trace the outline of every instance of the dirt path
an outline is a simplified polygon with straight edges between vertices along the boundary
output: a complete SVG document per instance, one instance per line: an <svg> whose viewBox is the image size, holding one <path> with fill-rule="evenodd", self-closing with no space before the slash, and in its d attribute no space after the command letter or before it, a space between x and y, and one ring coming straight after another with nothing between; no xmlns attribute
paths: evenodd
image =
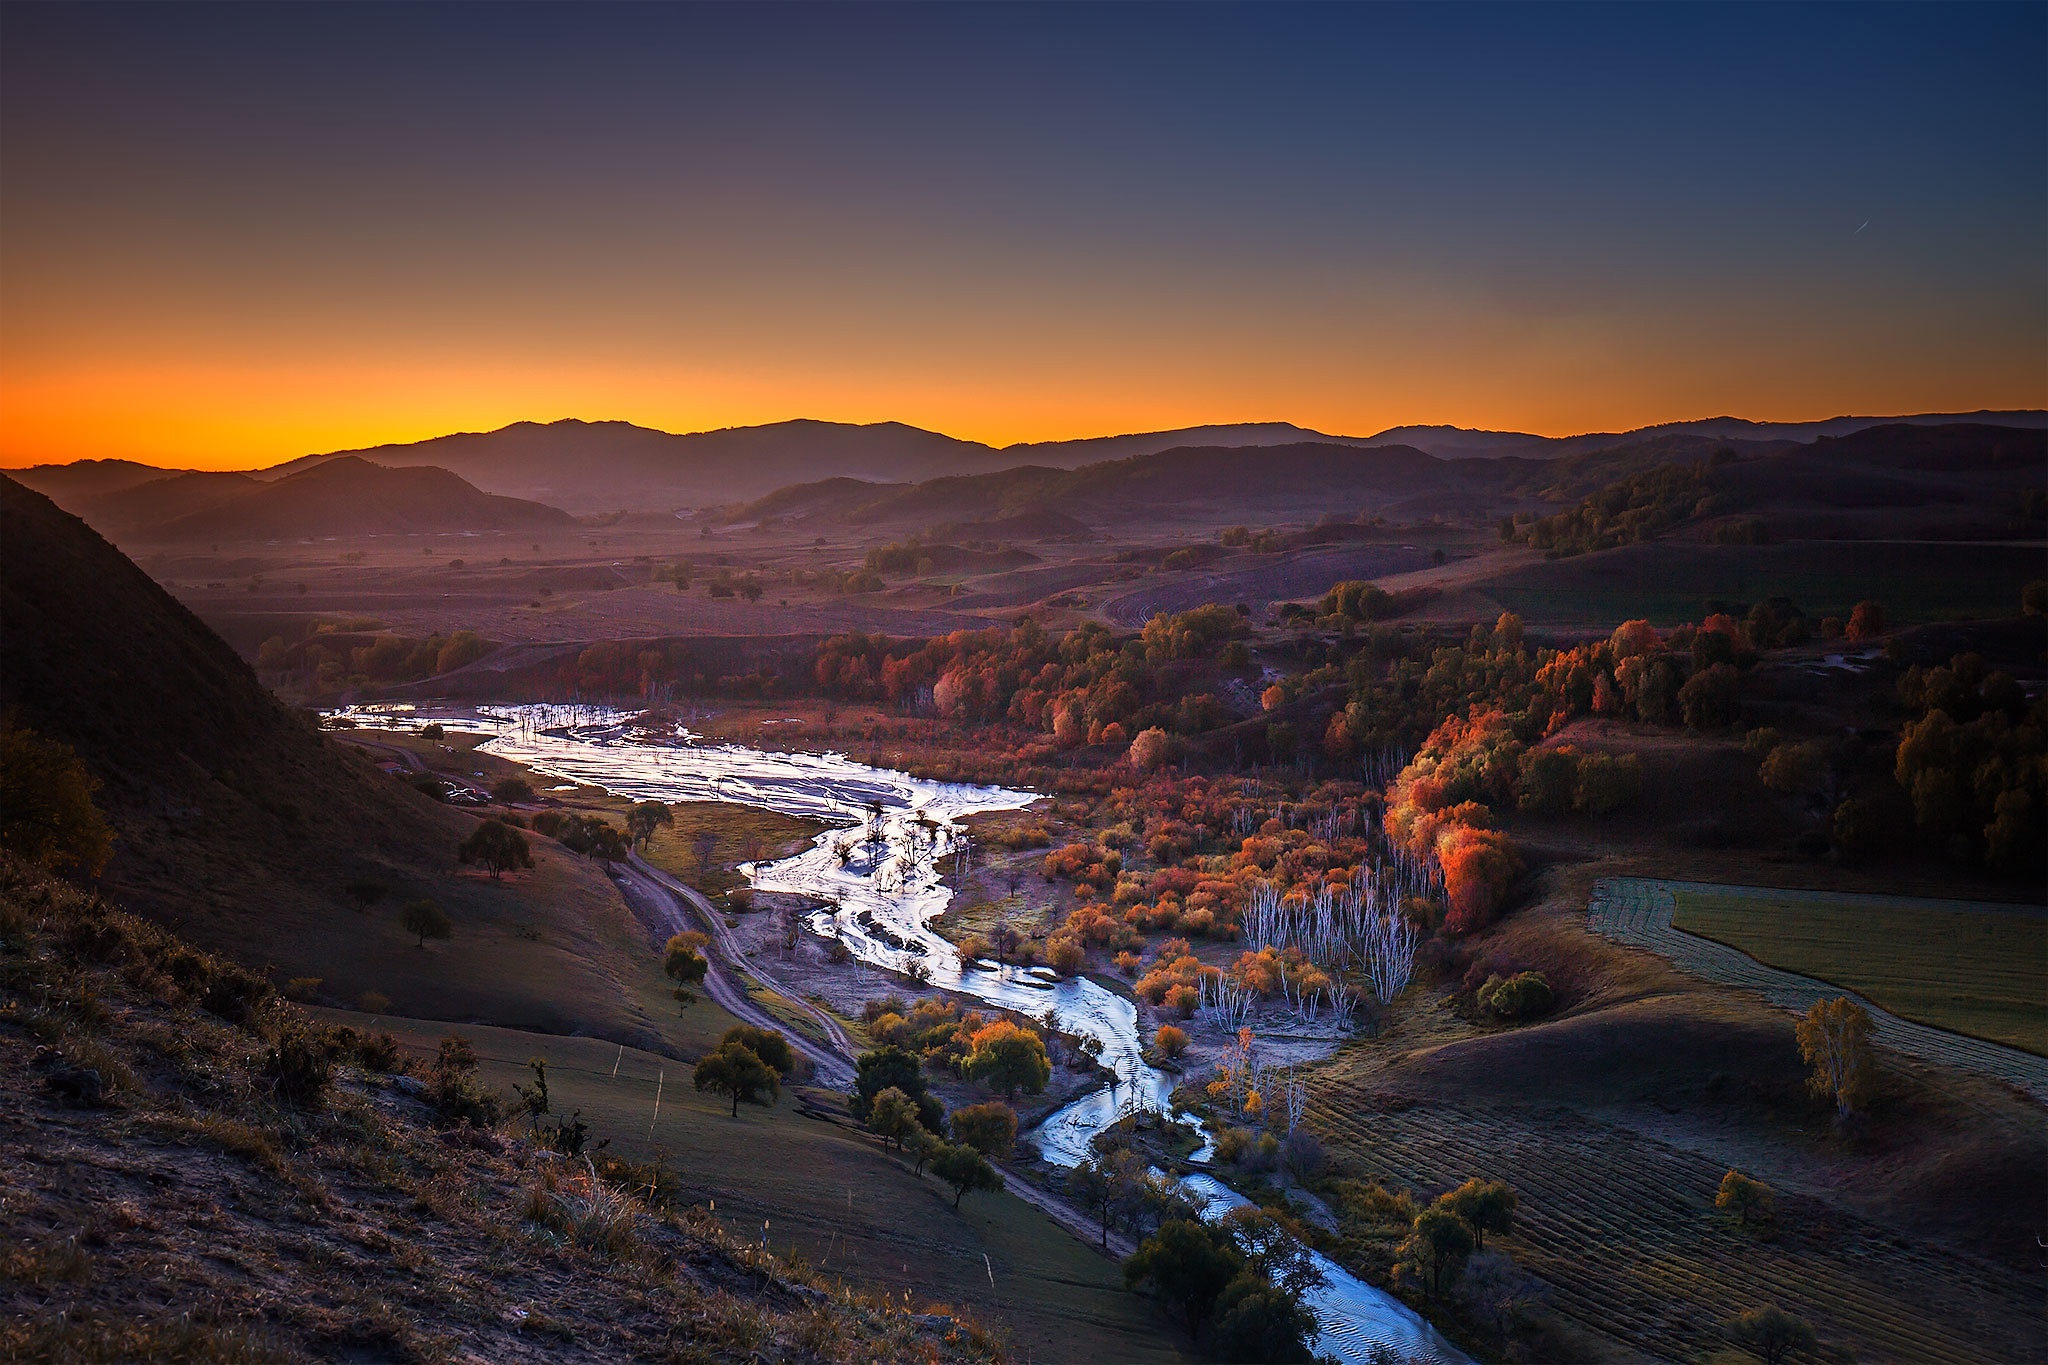
<svg viewBox="0 0 2048 1365"><path fill-rule="evenodd" d="M693 927L693 919L701 920L725 952L714 952L705 980L706 990L723 1009L748 1023L786 1035L794 1047L814 1063L816 1084L829 1088L849 1088L853 1080L852 1050L835 1024L827 1030L839 1051L822 1047L788 1029L750 998L743 987L727 977L728 970L751 976L779 994L783 993L732 949L721 919L701 896L652 869L635 855L628 863L613 865L612 876L624 896L660 939ZM805 1001L792 1000L793 1004L819 1016Z"/></svg>
<svg viewBox="0 0 2048 1365"><path fill-rule="evenodd" d="M2048 1060L2015 1049L1899 1018L1843 988L1818 979L1770 967L1729 946L1675 928L1675 898L1670 884L1647 879L1618 878L1596 881L1589 906L1588 927L1611 939L1659 954L1693 976L1759 993L1771 1004L1801 1014L1817 1002L1845 995L1861 1004L1871 1016L1875 1042L1921 1062L1978 1072L2019 1088L2038 1101L2048 1101Z"/></svg>
<svg viewBox="0 0 2048 1365"><path fill-rule="evenodd" d="M333 735L338 740L383 753L399 761L409 772L424 773L428 771L427 766L417 753L402 747L385 743L348 731L333 731Z"/></svg>

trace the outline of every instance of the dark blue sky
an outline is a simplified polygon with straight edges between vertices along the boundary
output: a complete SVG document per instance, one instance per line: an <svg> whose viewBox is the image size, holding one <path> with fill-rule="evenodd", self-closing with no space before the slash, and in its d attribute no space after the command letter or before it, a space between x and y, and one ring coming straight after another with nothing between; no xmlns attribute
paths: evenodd
<svg viewBox="0 0 2048 1365"><path fill-rule="evenodd" d="M899 418L993 440L1186 422L1281 417L1352 432L1409 420L1576 431L1727 411L1762 417L2040 403L2048 357L2048 10L2041 6L429 6L159 6L8 6L0 71L0 414L52 441L129 442L319 445L318 431L395 436L531 416L623 416L673 427L801 415Z"/></svg>

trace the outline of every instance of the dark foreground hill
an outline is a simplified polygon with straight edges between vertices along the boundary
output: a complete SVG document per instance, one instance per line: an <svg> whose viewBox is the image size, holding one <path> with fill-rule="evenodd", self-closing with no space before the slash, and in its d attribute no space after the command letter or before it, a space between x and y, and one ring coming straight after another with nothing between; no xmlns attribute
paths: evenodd
<svg viewBox="0 0 2048 1365"><path fill-rule="evenodd" d="M125 905L172 923L206 946L276 968L280 978L321 978L329 996L350 1000L371 989L391 998L401 1011L434 1018L478 1017L549 1031L587 1031L659 1048L658 969L614 888L590 865L546 845L533 871L500 885L463 872L453 854L476 820L384 774L277 701L229 646L93 530L33 492L0 477L0 708L20 724L72 746L103 785L99 799L118 837L102 884ZM418 896L436 899L456 923L448 957L419 953L396 923L397 905ZM351 881L383 886L383 898L366 910L347 894Z"/></svg>

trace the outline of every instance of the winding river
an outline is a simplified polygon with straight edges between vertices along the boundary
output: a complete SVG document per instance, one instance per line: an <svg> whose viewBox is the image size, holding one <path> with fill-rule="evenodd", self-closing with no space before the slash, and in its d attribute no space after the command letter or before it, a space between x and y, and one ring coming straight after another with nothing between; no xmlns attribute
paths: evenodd
<svg viewBox="0 0 2048 1365"><path fill-rule="evenodd" d="M930 983L1035 1017L1055 1010L1064 1029L1099 1040L1113 1084L1068 1104L1044 1120L1032 1134L1049 1163L1070 1167L1089 1157L1091 1139L1132 1106L1167 1112L1174 1078L1144 1063L1136 1006L1085 977L1060 981L1044 969L962 965L950 944L927 927L951 900L942 873L962 853L960 819L978 813L1023 808L1039 797L1023 790L933 782L855 762L837 754L783 753L695 742L686 730L651 735L634 728L634 714L591 707L534 705L468 708L352 707L338 713L359 727L412 731L431 721L492 736L481 749L566 782L596 786L629 799L730 801L827 821L835 825L799 855L749 868L751 883L762 890L798 893L832 907L812 916L813 931L840 938L861 961L897 970L921 959ZM1448 1365L1469 1360L1407 1306L1312 1252L1326 1282L1308 1297L1321 1325L1316 1350L1351 1365L1390 1360ZM1208 1175L1194 1174L1182 1183L1214 1215L1248 1202Z"/></svg>

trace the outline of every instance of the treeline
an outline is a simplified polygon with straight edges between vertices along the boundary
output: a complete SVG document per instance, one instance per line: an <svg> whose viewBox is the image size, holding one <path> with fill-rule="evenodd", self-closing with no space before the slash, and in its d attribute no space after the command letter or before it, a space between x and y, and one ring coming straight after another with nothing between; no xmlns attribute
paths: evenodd
<svg viewBox="0 0 2048 1365"><path fill-rule="evenodd" d="M293 643L280 634L268 637L258 650L257 669L275 679L292 679L320 691L332 691L374 684L413 681L452 671L480 659L498 646L469 630L459 630L447 636L437 633L421 638L388 634L368 635L316 632Z"/></svg>
<svg viewBox="0 0 2048 1365"><path fill-rule="evenodd" d="M1523 541L1555 559L1645 540L1681 522L1734 509L1717 489L1714 471L1735 459L1733 451L1722 450L1703 462L1666 465L1622 479L1584 498L1577 506L1545 517L1529 519L1506 518L1499 524L1502 541Z"/></svg>

